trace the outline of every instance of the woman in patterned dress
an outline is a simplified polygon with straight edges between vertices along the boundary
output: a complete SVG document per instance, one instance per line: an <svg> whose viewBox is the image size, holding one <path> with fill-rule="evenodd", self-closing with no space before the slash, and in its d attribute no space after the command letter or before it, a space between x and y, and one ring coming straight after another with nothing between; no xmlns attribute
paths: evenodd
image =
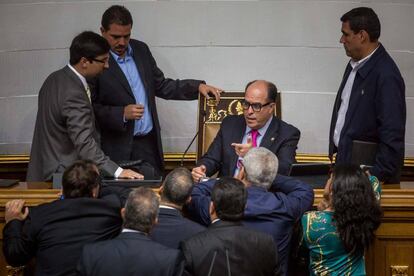
<svg viewBox="0 0 414 276"><path fill-rule="evenodd" d="M379 227L382 214L380 207L379 200L381 189L378 179L374 176L367 175L360 167L352 165L336 166L325 187L325 198L318 211L306 212L302 218L303 236L302 246L308 249L310 260L309 269L311 275L366 275L365 268L364 251L373 241L375 230Z"/></svg>

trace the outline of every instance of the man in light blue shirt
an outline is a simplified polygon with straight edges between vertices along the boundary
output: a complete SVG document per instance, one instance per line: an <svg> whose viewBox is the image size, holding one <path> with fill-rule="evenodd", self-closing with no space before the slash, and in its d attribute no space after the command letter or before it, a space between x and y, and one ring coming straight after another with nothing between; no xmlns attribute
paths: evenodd
<svg viewBox="0 0 414 276"><path fill-rule="evenodd" d="M156 106L155 97L160 97L165 99L186 100L196 100L200 92L208 98L208 94L219 100L222 90L208 85L204 81L196 80L176 80L165 78L163 73L158 67L147 45L143 42L130 38L133 21L130 13L125 7L116 5L108 8L102 16L101 29L103 37L107 40L111 47L109 63L109 69L101 75L94 90L94 108L98 122L101 128L102 138L102 147L105 153L113 159L118 161L129 160L144 160L151 164L159 174L163 169L163 155L160 132L160 128Z"/></svg>

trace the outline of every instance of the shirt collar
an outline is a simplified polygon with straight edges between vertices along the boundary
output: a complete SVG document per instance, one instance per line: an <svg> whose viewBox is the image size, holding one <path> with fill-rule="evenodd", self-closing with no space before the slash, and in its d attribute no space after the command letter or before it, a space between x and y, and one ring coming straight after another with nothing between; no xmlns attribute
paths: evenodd
<svg viewBox="0 0 414 276"><path fill-rule="evenodd" d="M141 231L136 230L128 228L123 228L122 231L122 233L129 233L127 232L137 233L145 235L147 235L147 234Z"/></svg>
<svg viewBox="0 0 414 276"><path fill-rule="evenodd" d="M217 222L221 220L218 218L216 219L215 219L210 223L213 224Z"/></svg>
<svg viewBox="0 0 414 276"><path fill-rule="evenodd" d="M350 60L350 64L353 69L358 69L364 65L369 59L377 50L380 47L378 46L374 51L364 58L360 60L356 61Z"/></svg>
<svg viewBox="0 0 414 276"><path fill-rule="evenodd" d="M178 210L176 208L169 206L160 204L159 207L162 208L169 209Z"/></svg>
<svg viewBox="0 0 414 276"><path fill-rule="evenodd" d="M131 59L132 59L133 54L133 50L131 46L128 43L127 50L125 56L126 57L121 57L111 50L110 51L111 54L117 63L122 63Z"/></svg>
<svg viewBox="0 0 414 276"><path fill-rule="evenodd" d="M72 65L68 64L68 67L78 76L82 83L85 89L86 90L87 90L89 86L88 85L85 77L78 72Z"/></svg>
<svg viewBox="0 0 414 276"><path fill-rule="evenodd" d="M267 130L273 118L273 117L274 116L270 117L266 123L262 128L258 129L258 131L261 137L263 137ZM252 129L248 126L246 124L246 128L245 135L249 133Z"/></svg>

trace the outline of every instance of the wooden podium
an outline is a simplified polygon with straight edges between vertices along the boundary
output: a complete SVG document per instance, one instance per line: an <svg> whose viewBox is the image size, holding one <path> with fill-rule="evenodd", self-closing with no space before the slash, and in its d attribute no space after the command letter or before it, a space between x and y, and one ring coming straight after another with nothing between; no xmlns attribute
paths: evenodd
<svg viewBox="0 0 414 276"><path fill-rule="evenodd" d="M377 232L377 236L373 245L366 253L366 264L367 274L375 276L388 275L414 275L414 189L389 189L385 186L382 194L381 203L384 213L383 221ZM0 229L3 230L4 224L4 207L6 202L13 199L24 199L27 206L35 206L47 202L53 201L59 197L60 190L52 190L52 183L25 183L23 182L13 187L0 189ZM7 265L1 251L0 260L0 275L13 275L11 270L7 269ZM324 190L316 189L314 207L322 200ZM2 230L0 235L2 243Z"/></svg>

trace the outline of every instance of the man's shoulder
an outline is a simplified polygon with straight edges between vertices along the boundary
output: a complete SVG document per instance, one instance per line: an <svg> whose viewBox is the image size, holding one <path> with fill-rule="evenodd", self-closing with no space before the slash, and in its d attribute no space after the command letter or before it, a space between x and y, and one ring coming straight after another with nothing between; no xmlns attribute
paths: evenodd
<svg viewBox="0 0 414 276"><path fill-rule="evenodd" d="M70 68L67 66L64 67L49 74L44 83L45 84L55 82L59 84L63 79L67 79L71 73L72 74L75 76L76 76L74 72L72 72Z"/></svg>
<svg viewBox="0 0 414 276"><path fill-rule="evenodd" d="M182 228L188 229L192 229L198 232L205 230L205 227L191 220L184 217L180 214L178 210L172 210L165 208L161 207L159 213L158 222L159 220L159 226L165 225L164 224L164 222L170 221L174 221L175 225Z"/></svg>
<svg viewBox="0 0 414 276"><path fill-rule="evenodd" d="M374 71L382 75L390 75L398 74L400 77L401 75L397 65L386 49L385 49L383 45L380 45L376 52L367 62L367 64L373 64L371 65Z"/></svg>
<svg viewBox="0 0 414 276"><path fill-rule="evenodd" d="M90 215L96 214L110 210L113 212L117 212L117 210L121 208L119 201L114 198L109 198L101 199L82 197L83 198L78 198L58 200L53 201L49 203L45 203L38 206L34 207L29 212L32 218L41 220L45 220L49 215L54 217L56 215L63 216L71 216L74 214L83 215L81 214Z"/></svg>
<svg viewBox="0 0 414 276"><path fill-rule="evenodd" d="M291 124L288 123L276 117L275 118L279 123L281 131L287 132L289 133L293 133L300 134L300 130L296 127Z"/></svg>
<svg viewBox="0 0 414 276"><path fill-rule="evenodd" d="M130 45L133 49L136 48L144 48L148 49L149 48L147 44L145 42L135 39L130 39L129 43Z"/></svg>

